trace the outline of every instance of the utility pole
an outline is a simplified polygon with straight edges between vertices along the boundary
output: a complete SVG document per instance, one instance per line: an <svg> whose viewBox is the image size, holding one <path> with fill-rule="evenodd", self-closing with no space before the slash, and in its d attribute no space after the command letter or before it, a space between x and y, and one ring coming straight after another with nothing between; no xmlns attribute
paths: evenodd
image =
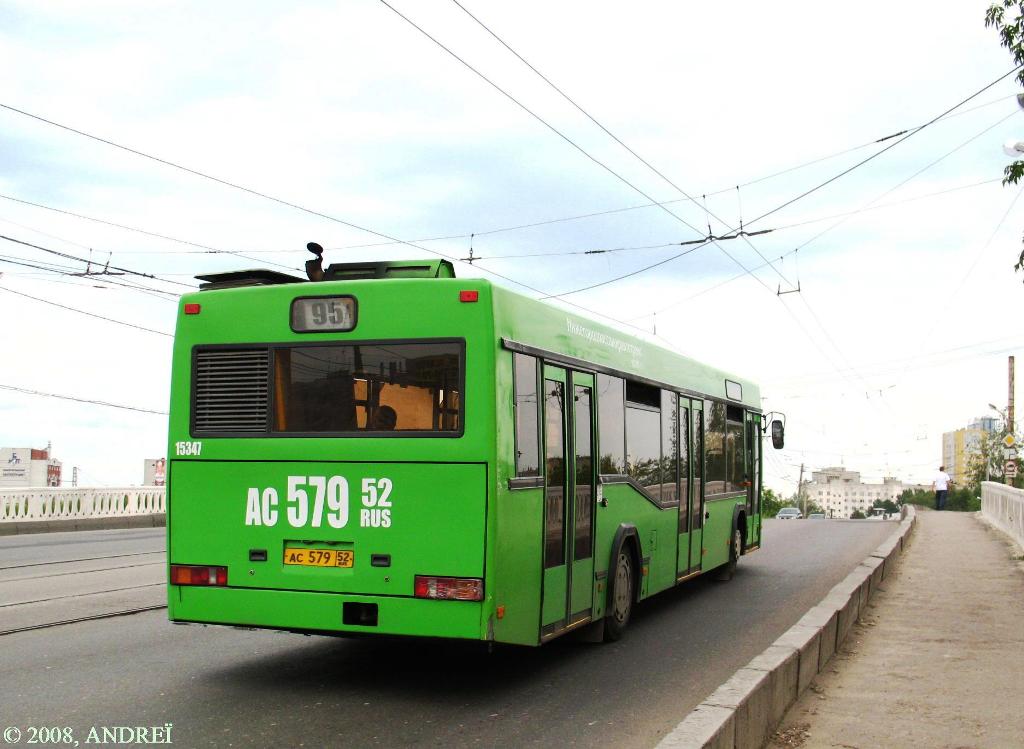
<svg viewBox="0 0 1024 749"><path fill-rule="evenodd" d="M1014 356L1010 355L1008 359L1008 401L1006 430L1012 441L1015 434L1014 411L1014 367L1015 363ZM1004 470L1004 483L1009 486L1013 484L1013 478L1008 471ZM1016 467L1011 465L1010 467Z"/></svg>
<svg viewBox="0 0 1024 749"><path fill-rule="evenodd" d="M802 484L802 479L804 472L804 463L801 463L799 478L798 482L797 499L798 505L801 505L801 512L806 519L806 503L803 499Z"/></svg>
<svg viewBox="0 0 1024 749"><path fill-rule="evenodd" d="M1014 356L1010 355L1008 362L1008 408L1007 412L1008 420L1008 434L1015 434L1014 411L1014 377L1015 361Z"/></svg>

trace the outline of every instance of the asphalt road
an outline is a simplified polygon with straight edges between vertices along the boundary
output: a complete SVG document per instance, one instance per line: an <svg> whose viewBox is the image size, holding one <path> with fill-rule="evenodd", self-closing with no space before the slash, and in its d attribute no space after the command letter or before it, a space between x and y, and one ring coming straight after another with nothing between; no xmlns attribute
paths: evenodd
<svg viewBox="0 0 1024 749"><path fill-rule="evenodd" d="M89 617L102 617L113 613L166 604L166 575L165 528L35 534L0 537L0 635L16 630Z"/></svg>
<svg viewBox="0 0 1024 749"><path fill-rule="evenodd" d="M226 746L651 746L725 679L771 643L888 535L894 524L875 521L767 521L764 548L742 559L736 577L726 584L699 579L640 604L622 641L601 645L559 640L540 649L500 648L489 655L476 645L398 640L351 640L215 627L169 625L162 610L0 636L0 727L72 726L82 744L91 726L156 726L171 722L173 746ZM162 550L162 543L148 530L73 534L79 539L16 538L0 540L0 572L49 553L65 561L103 555L103 549L138 554ZM0 631L7 610L0 604ZM31 540L48 545L41 552Z"/></svg>

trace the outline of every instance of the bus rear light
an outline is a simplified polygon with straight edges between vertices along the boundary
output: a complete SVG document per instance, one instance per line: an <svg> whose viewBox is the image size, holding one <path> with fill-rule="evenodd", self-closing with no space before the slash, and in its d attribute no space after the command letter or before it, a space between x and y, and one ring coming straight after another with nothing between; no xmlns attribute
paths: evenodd
<svg viewBox="0 0 1024 749"><path fill-rule="evenodd" d="M201 305L197 303L186 303L184 306L184 313L187 315L196 315L200 313L201 309Z"/></svg>
<svg viewBox="0 0 1024 749"><path fill-rule="evenodd" d="M227 586L227 568L222 566L210 566L178 565L172 564L170 568L170 584L193 586Z"/></svg>
<svg viewBox="0 0 1024 749"><path fill-rule="evenodd" d="M478 601L483 600L483 583L482 579L424 576L415 576L414 597L428 599Z"/></svg>
<svg viewBox="0 0 1024 749"><path fill-rule="evenodd" d="M465 303L474 303L478 301L479 297L479 292L475 290L460 290L459 301Z"/></svg>

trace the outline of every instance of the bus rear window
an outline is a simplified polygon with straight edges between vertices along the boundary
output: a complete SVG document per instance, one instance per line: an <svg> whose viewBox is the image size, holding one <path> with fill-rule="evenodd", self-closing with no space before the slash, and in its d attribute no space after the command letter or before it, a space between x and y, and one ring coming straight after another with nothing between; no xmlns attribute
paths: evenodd
<svg viewBox="0 0 1024 749"><path fill-rule="evenodd" d="M414 342L410 343L338 344L276 348L273 352L273 431L289 433L396 432L459 432L461 428L462 345L455 342Z"/></svg>

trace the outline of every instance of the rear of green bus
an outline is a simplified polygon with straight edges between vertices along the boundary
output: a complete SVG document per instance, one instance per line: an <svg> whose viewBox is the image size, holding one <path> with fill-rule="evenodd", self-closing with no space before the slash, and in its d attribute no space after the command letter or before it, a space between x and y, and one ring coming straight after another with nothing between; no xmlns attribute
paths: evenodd
<svg viewBox="0 0 1024 749"><path fill-rule="evenodd" d="M256 279L251 286L243 275L181 298L175 338L169 433L168 522L169 616L170 620L341 634L377 634L486 639L490 626L488 504L494 456L494 355L490 286L485 282L437 278L384 278L285 283Z"/></svg>

